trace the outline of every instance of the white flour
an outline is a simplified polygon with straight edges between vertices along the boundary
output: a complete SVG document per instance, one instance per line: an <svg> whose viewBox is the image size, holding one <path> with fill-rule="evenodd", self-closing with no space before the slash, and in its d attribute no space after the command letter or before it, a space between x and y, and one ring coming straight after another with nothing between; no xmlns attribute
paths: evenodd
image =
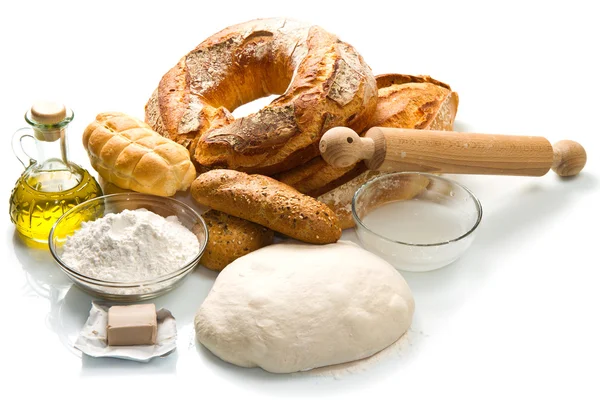
<svg viewBox="0 0 600 400"><path fill-rule="evenodd" d="M409 336L409 332L407 332L391 345L377 353L371 356L366 358L345 363L322 367L306 371L295 373L297 375L305 375L319 377L330 377L335 379L339 379L352 374L364 372L378 364L387 361L401 358L406 352L407 346L412 346Z"/></svg>
<svg viewBox="0 0 600 400"><path fill-rule="evenodd" d="M116 282L136 282L154 279L179 269L197 254L200 246L197 237L181 223L176 216L163 217L144 209L126 210L118 214L109 214L94 221L83 223L81 228L68 238L64 244L62 257L68 266L82 274L97 279Z"/></svg>

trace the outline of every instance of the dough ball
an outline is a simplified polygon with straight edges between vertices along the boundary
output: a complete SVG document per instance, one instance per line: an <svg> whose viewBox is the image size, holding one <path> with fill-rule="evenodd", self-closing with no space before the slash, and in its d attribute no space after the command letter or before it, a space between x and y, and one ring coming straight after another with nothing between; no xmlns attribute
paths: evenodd
<svg viewBox="0 0 600 400"><path fill-rule="evenodd" d="M260 367L273 373L288 373L357 360L370 356L390 345L402 336L410 326L414 310L414 300L407 284L401 275L387 262L353 243L342 241L334 244L320 245L282 243L268 246L237 259L221 272L208 296L197 312L195 319L197 339L214 354L225 361L244 367Z"/></svg>

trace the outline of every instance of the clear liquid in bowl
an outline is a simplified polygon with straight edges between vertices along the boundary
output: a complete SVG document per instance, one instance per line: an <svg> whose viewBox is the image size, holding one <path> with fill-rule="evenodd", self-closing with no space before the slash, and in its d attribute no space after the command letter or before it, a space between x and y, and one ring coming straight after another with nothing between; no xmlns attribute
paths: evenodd
<svg viewBox="0 0 600 400"><path fill-rule="evenodd" d="M470 226L465 215L461 212L446 205L425 201L414 200L391 202L378 207L363 217L363 224L369 229L393 241L415 244L422 244L443 243L457 238L468 232Z"/></svg>

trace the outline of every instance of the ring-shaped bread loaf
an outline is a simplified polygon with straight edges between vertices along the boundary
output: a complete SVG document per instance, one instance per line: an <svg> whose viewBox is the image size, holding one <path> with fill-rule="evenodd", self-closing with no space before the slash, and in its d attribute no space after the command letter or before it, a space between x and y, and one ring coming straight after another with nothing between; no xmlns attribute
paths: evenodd
<svg viewBox="0 0 600 400"><path fill-rule="evenodd" d="M255 20L229 27L210 37L181 59L162 79L146 106L146 121L154 130L188 148L194 161L207 168L226 168L255 173L272 174L287 170L308 161L319 154L318 143L323 133L333 126L348 126L360 132L366 127L377 103L376 82L371 70L354 48L321 28L287 19L274 18ZM271 94L281 95L261 110L242 118L235 119L230 112L241 105Z"/></svg>

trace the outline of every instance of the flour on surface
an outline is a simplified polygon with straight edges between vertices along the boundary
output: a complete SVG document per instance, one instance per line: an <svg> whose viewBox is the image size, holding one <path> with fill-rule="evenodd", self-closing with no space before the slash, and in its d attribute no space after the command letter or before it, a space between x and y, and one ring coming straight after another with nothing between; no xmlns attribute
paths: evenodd
<svg viewBox="0 0 600 400"><path fill-rule="evenodd" d="M389 346L377 353L376 353L369 357L362 359L344 363L322 367L306 371L295 373L295 375L300 375L322 377L330 377L336 379L342 378L344 376L362 372L386 360L399 357L410 341L410 330Z"/></svg>

